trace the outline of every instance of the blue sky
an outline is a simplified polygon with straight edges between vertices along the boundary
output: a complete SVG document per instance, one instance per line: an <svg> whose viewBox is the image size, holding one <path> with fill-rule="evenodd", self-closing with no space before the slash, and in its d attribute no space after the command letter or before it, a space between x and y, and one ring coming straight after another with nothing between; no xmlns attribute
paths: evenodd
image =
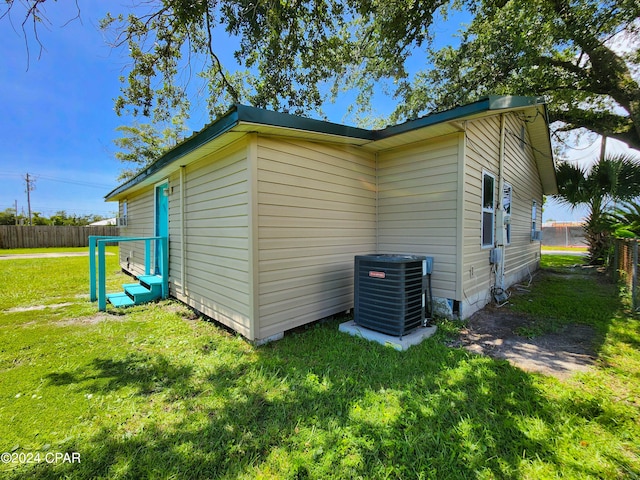
<svg viewBox="0 0 640 480"><path fill-rule="evenodd" d="M72 2L61 2L52 5L47 11L51 24L48 28L39 27L39 35L45 49L38 60L39 48L34 38L29 36L29 62L21 25L22 19L17 13L12 16L13 26L6 17L0 23L1 66L0 71L0 100L3 106L2 123L0 130L0 210L12 207L17 199L19 211L27 210L24 175L28 173L36 179L35 188L31 194L32 210L49 216L62 209L70 213L109 215L117 210L116 204L104 203L103 196L115 186L120 164L113 156L114 129L124 121L113 112L113 99L119 92L118 76L124 61L108 47L96 25L106 10L90 2L80 2L83 23L76 19L64 27L60 26L77 15Z"/></svg>
<svg viewBox="0 0 640 480"><path fill-rule="evenodd" d="M123 165L114 156L116 149L112 140L118 136L115 127L128 123L131 119L117 116L113 109L113 100L119 93L119 76L123 74L127 59L121 52L111 49L97 26L98 22L110 8L122 8L119 3L78 0L82 18L73 20L77 13L74 2L55 2L46 9L49 26L41 25L38 31L44 50L39 58L39 47L32 35L28 36L29 60L21 27L22 17L18 11L11 17L0 20L0 100L3 107L0 134L0 211L14 207L16 200L19 212L27 210L26 184L24 178L28 172L35 180L35 188L31 193L32 210L48 217L61 210L81 215L94 214L112 217L117 209L116 204L103 202L104 195L117 185L116 179ZM544 219L566 220L579 219L584 212L572 212L563 207L548 205L544 212ZM345 109L342 104L326 107L325 112L331 121L342 122ZM205 113L193 115L189 122L190 129L199 130L207 120ZM393 106L390 102L379 106L378 114L390 113ZM438 34L451 41L452 30L442 26ZM204 105L204 99L192 99L193 103ZM575 150L576 156L584 156L586 150Z"/></svg>

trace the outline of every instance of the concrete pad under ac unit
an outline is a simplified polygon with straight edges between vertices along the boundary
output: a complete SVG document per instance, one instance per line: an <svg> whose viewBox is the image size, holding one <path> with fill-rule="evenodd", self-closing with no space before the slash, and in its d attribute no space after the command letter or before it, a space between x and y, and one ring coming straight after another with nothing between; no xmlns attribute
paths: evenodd
<svg viewBox="0 0 640 480"><path fill-rule="evenodd" d="M388 346L400 351L407 350L410 346L419 344L424 340L435 334L437 326L419 327L401 337L393 336L374 331L356 324L354 320L343 323L339 325L339 331L347 333L353 336L356 336Z"/></svg>

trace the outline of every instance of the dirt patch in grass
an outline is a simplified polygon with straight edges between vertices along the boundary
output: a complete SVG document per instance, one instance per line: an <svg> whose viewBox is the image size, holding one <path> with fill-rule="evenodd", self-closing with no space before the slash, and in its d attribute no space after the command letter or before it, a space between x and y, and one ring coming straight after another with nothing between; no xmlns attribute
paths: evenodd
<svg viewBox="0 0 640 480"><path fill-rule="evenodd" d="M44 305L36 305L24 307L14 307L3 311L6 313L15 313L20 312L35 311L49 309L55 309L73 305L73 303L69 302L54 304Z"/></svg>
<svg viewBox="0 0 640 480"><path fill-rule="evenodd" d="M120 316L115 316L108 313L100 312L94 315L85 317L71 318L56 322L57 326L85 325L91 325L100 323L104 321L122 321L122 317L121 319Z"/></svg>
<svg viewBox="0 0 640 480"><path fill-rule="evenodd" d="M52 258L75 257L85 257L89 256L89 252L56 252L54 253L44 253L22 254L0 254L0 260L30 259ZM111 252L105 252L105 255L110 256L116 255Z"/></svg>
<svg viewBox="0 0 640 480"><path fill-rule="evenodd" d="M514 365L526 371L542 373L564 379L576 372L584 372L594 364L596 358L595 353L596 330L592 326L571 324L562 327L560 331L528 338L518 333L531 328L533 322L528 315L511 311L507 309L489 306L471 316L466 328L461 331L459 339L454 343L470 351L496 358L505 359Z"/></svg>
<svg viewBox="0 0 640 480"><path fill-rule="evenodd" d="M196 320L202 318L202 314L190 307L177 301L173 302L167 302L164 308L168 311L176 314L188 320Z"/></svg>

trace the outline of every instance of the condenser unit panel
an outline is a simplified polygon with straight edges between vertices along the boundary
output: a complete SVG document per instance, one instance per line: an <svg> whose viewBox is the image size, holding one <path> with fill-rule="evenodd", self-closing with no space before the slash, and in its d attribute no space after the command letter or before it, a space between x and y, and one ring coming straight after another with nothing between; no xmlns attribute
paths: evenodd
<svg viewBox="0 0 640 480"><path fill-rule="evenodd" d="M354 319L357 325L390 335L400 336L422 325L425 319L425 304L424 299L426 270L431 270L432 258L418 255L402 255L374 254L355 257L355 274Z"/></svg>

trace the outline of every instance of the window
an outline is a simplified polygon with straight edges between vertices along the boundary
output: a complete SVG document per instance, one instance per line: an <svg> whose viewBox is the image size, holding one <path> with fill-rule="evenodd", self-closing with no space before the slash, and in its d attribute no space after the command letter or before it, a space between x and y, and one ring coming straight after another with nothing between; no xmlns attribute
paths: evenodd
<svg viewBox="0 0 640 480"><path fill-rule="evenodd" d="M126 199L120 202L120 213L116 219L116 225L119 227L125 227L128 225L127 218L127 201Z"/></svg>
<svg viewBox="0 0 640 480"><path fill-rule="evenodd" d="M537 228L537 221L536 223L537 215L537 203L534 199L532 202L531 227L531 238L533 242L537 239L536 234Z"/></svg>
<svg viewBox="0 0 640 480"><path fill-rule="evenodd" d="M482 195L482 247L492 247L494 243L494 231L495 209L495 177L491 174L487 172L483 172Z"/></svg>
<svg viewBox="0 0 640 480"><path fill-rule="evenodd" d="M511 214L512 192L512 187L509 183L504 183L503 192L502 204L504 216L504 223L503 228L505 228L505 244L508 245L511 243Z"/></svg>

